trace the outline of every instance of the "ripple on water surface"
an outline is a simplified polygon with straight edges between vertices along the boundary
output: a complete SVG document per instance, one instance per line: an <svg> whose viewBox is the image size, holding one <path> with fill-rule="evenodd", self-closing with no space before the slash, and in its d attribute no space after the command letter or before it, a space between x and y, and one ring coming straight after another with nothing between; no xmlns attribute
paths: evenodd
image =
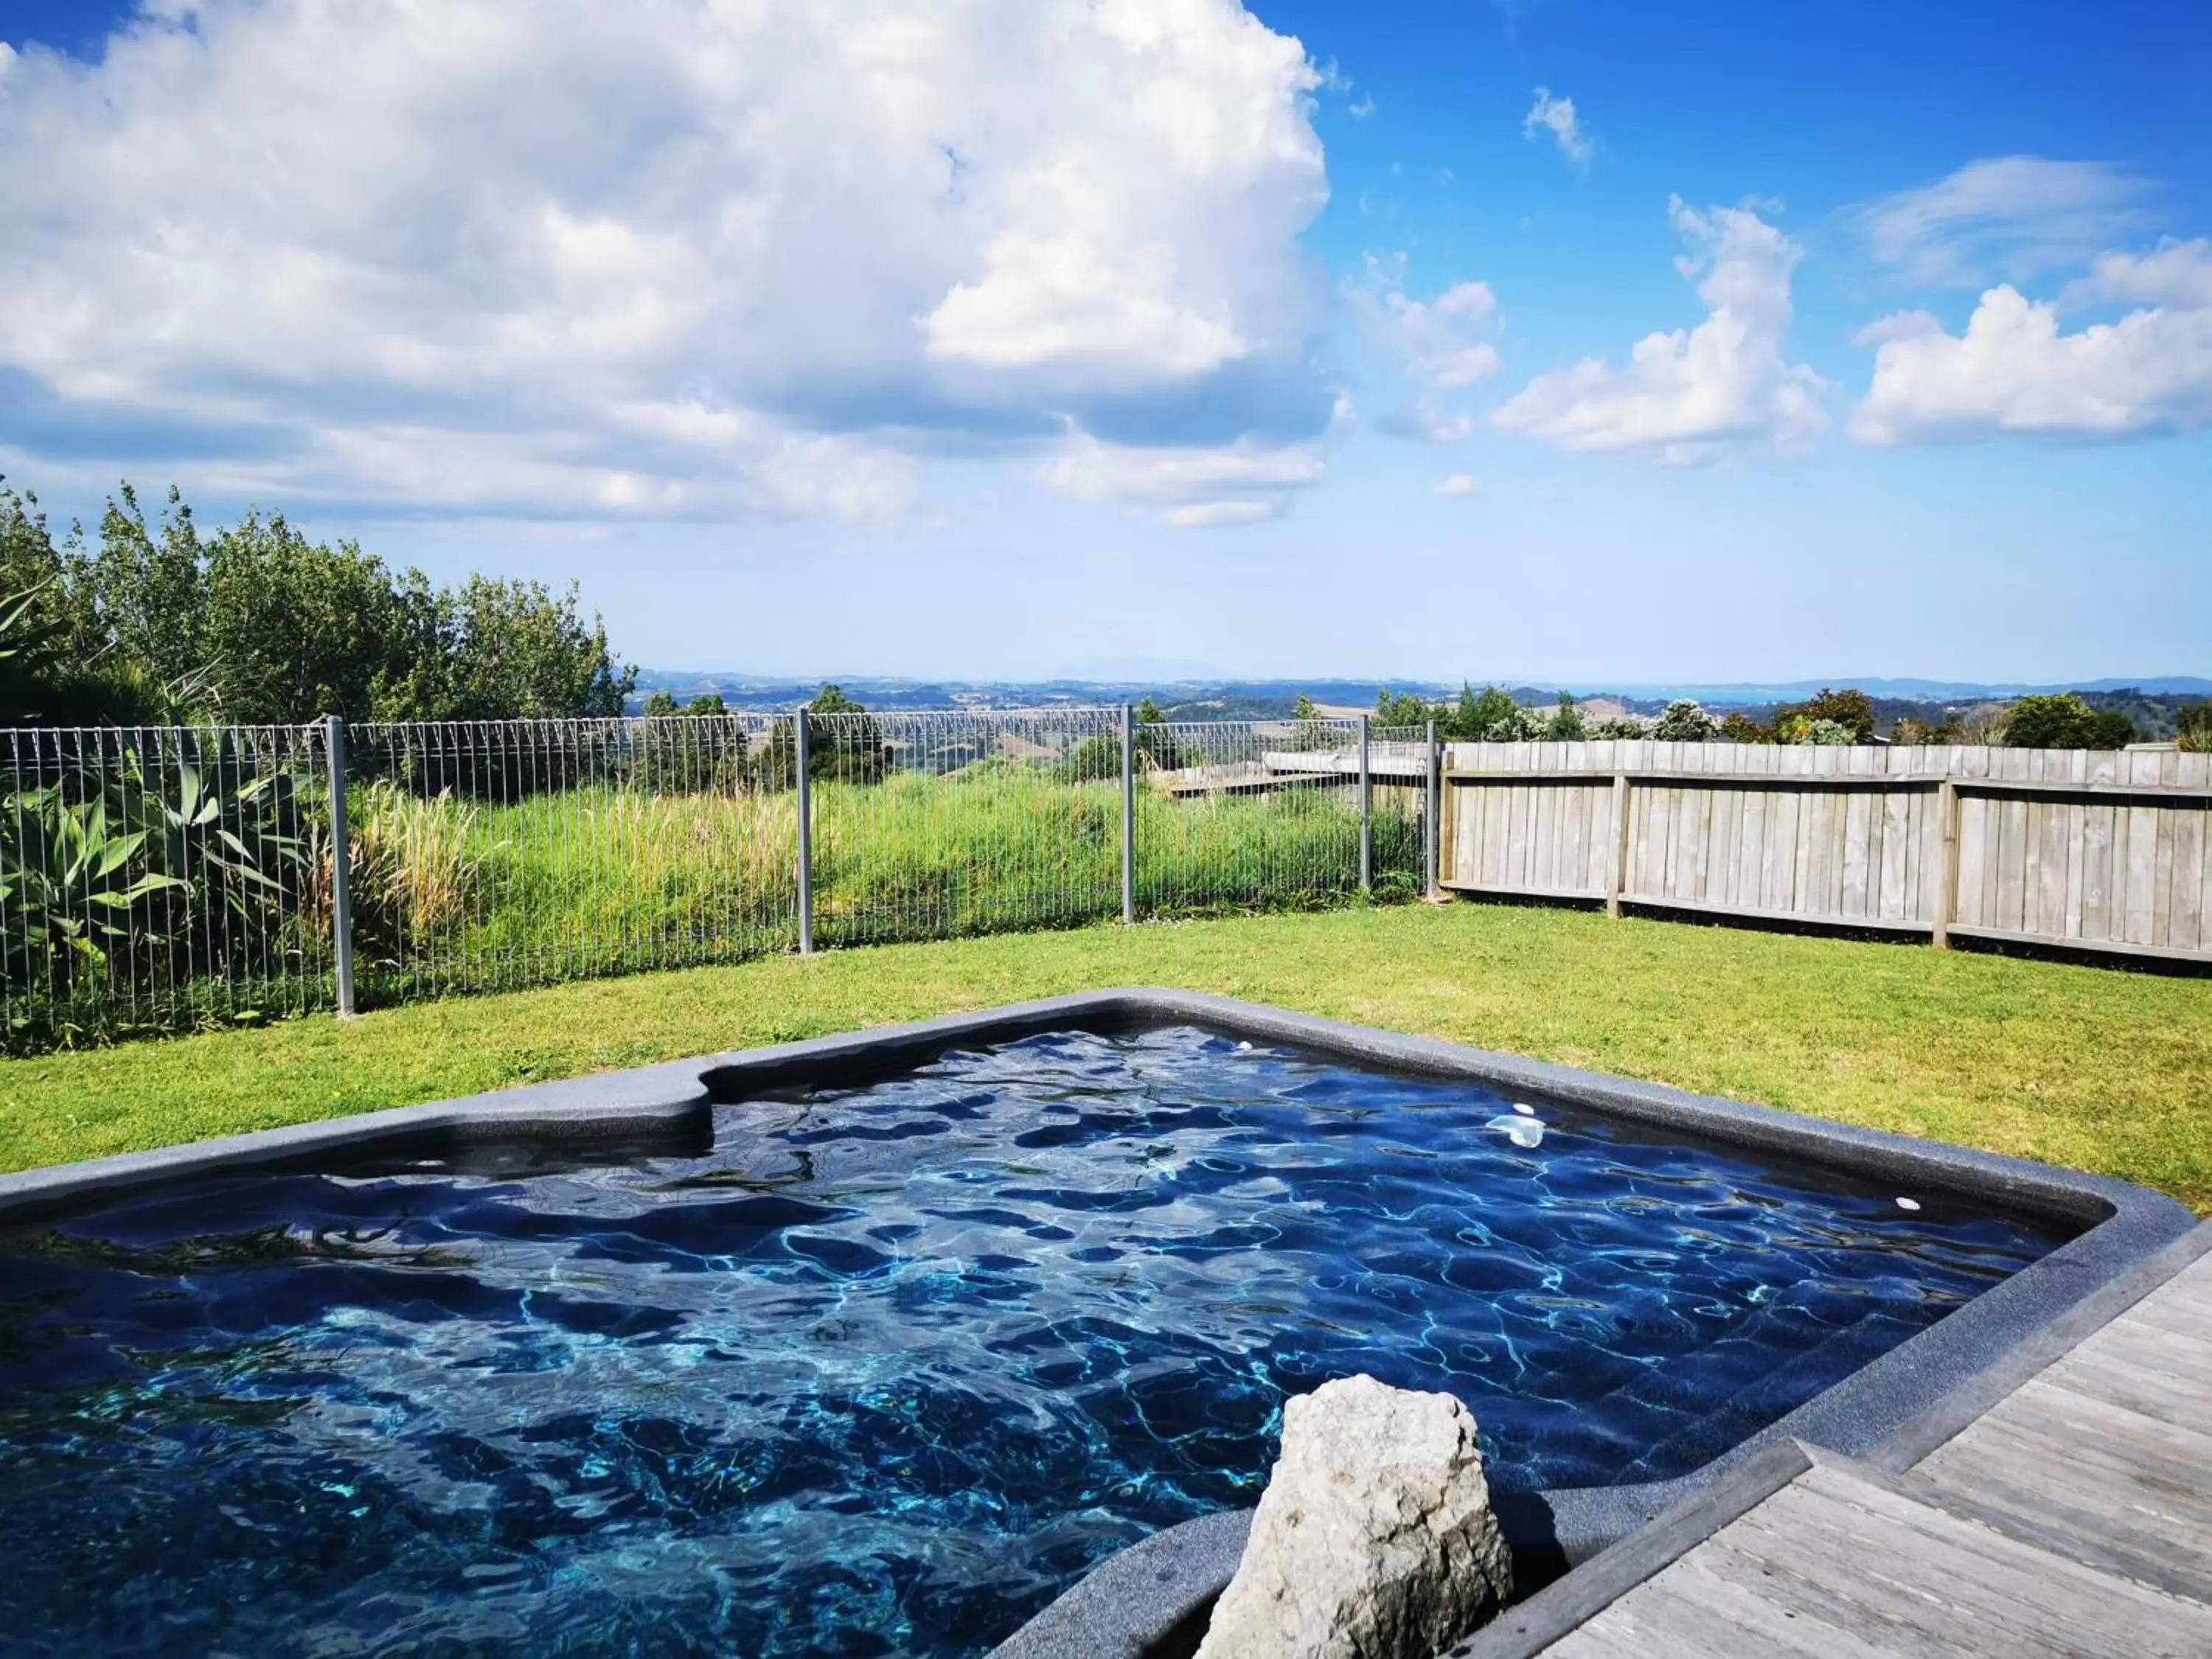
<svg viewBox="0 0 2212 1659"><path fill-rule="evenodd" d="M509 1152L185 1182L58 1225L0 1231L0 1622L11 1652L152 1654L972 1654L991 1646L1104 1555L1160 1527L1255 1499L1287 1396L1353 1370L1464 1396L1480 1418L1493 1480L1516 1487L1603 1484L1682 1474L2053 1247L2058 1237L2017 1218L1744 1158L1459 1082L1404 1081L1174 1029L1130 1037L1060 1034L949 1057L898 1080L719 1109L712 1146L585 1164Z"/></svg>

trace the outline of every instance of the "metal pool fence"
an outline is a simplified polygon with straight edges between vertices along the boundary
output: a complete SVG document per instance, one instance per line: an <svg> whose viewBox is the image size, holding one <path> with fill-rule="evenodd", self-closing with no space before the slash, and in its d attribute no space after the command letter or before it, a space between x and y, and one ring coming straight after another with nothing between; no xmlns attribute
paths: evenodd
<svg viewBox="0 0 2212 1659"><path fill-rule="evenodd" d="M10 1050L460 994L843 945L1399 897L1434 886L1438 751L1430 729L1371 727L1365 720L1139 723L1126 708L787 715L716 712L640 719L355 725L331 719L306 727L8 731L0 801L0 1008Z"/></svg>

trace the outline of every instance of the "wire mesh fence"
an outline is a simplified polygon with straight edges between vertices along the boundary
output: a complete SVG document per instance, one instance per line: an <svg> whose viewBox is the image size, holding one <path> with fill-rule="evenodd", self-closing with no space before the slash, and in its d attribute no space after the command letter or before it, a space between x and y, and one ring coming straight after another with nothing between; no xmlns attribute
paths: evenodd
<svg viewBox="0 0 2212 1659"><path fill-rule="evenodd" d="M1138 727L1139 801L1136 865L1139 904L1146 914L1188 915L1255 908L1310 908L1346 901L1362 890L1362 722L1336 718L1314 720L1174 722ZM1398 824L1367 814L1370 873L1395 873L1405 862Z"/></svg>
<svg viewBox="0 0 2212 1659"><path fill-rule="evenodd" d="M1121 714L1118 709L1076 708L1001 713L830 714L808 716L815 938L832 945L1079 926L1121 913Z"/></svg>
<svg viewBox="0 0 2212 1659"><path fill-rule="evenodd" d="M744 959L795 949L1075 926L1117 916L1188 915L1407 896L1423 881L1428 743L1421 729L1368 731L1359 720L1137 723L1121 708L1006 712L762 714L718 711L649 718L173 730L9 731L0 821L0 1001L13 1048L225 1023L322 1006L375 1004Z"/></svg>
<svg viewBox="0 0 2212 1659"><path fill-rule="evenodd" d="M798 816L792 719L734 713L636 719L374 724L356 728L349 743L348 809L355 969L363 1001L386 1001L743 959L796 945Z"/></svg>
<svg viewBox="0 0 2212 1659"><path fill-rule="evenodd" d="M328 776L322 726L310 727L9 729L0 752L0 1007L6 1047L18 1053L77 1042L258 1019L331 1003L333 955L329 915Z"/></svg>

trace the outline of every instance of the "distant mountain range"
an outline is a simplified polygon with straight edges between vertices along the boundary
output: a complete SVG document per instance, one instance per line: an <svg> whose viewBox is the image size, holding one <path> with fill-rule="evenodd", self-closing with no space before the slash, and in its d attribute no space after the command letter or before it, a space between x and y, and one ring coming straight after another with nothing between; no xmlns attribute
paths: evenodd
<svg viewBox="0 0 2212 1659"><path fill-rule="evenodd" d="M1224 714L1273 713L1302 694L1330 707L1371 706L1382 690L1440 699L1457 693L1458 684L1407 679L1073 679L1043 681L934 680L858 675L802 679L716 672L641 671L637 701L656 690L667 691L682 702L713 692L734 708L788 708L811 699L826 681L834 680L856 700L878 709L1111 705L1151 698L1179 709L1216 708ZM2212 679L2190 676L2152 676L2051 684L1954 682L1917 678L1834 677L1788 682L1518 684L1506 688L1524 703L1549 703L1563 689L1579 697L1608 695L1635 708L1687 696L1709 707L1755 708L1801 700L1825 688L1854 686L1885 701L1958 704L2060 691L2107 692L2136 690L2156 696L2212 697Z"/></svg>

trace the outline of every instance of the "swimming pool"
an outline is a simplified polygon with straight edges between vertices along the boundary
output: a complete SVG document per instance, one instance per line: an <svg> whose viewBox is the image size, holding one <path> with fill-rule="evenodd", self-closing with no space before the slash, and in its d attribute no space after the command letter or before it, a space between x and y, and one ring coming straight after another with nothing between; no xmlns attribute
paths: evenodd
<svg viewBox="0 0 2212 1659"><path fill-rule="evenodd" d="M0 1231L1 1619L17 1648L59 1653L421 1652L969 1654L988 1648L1113 1552L1166 1526L1255 1500L1285 1397L1352 1370L1463 1395L1480 1419L1494 1482L1519 1490L1617 1486L1682 1477L2023 1269L2068 1249L2082 1221L1892 1173L1852 1173L1472 1079L1383 1073L1214 1024L1097 1021L938 1048L884 1075L814 1082L779 1072L646 1142L399 1143L278 1170L190 1170Z"/></svg>

